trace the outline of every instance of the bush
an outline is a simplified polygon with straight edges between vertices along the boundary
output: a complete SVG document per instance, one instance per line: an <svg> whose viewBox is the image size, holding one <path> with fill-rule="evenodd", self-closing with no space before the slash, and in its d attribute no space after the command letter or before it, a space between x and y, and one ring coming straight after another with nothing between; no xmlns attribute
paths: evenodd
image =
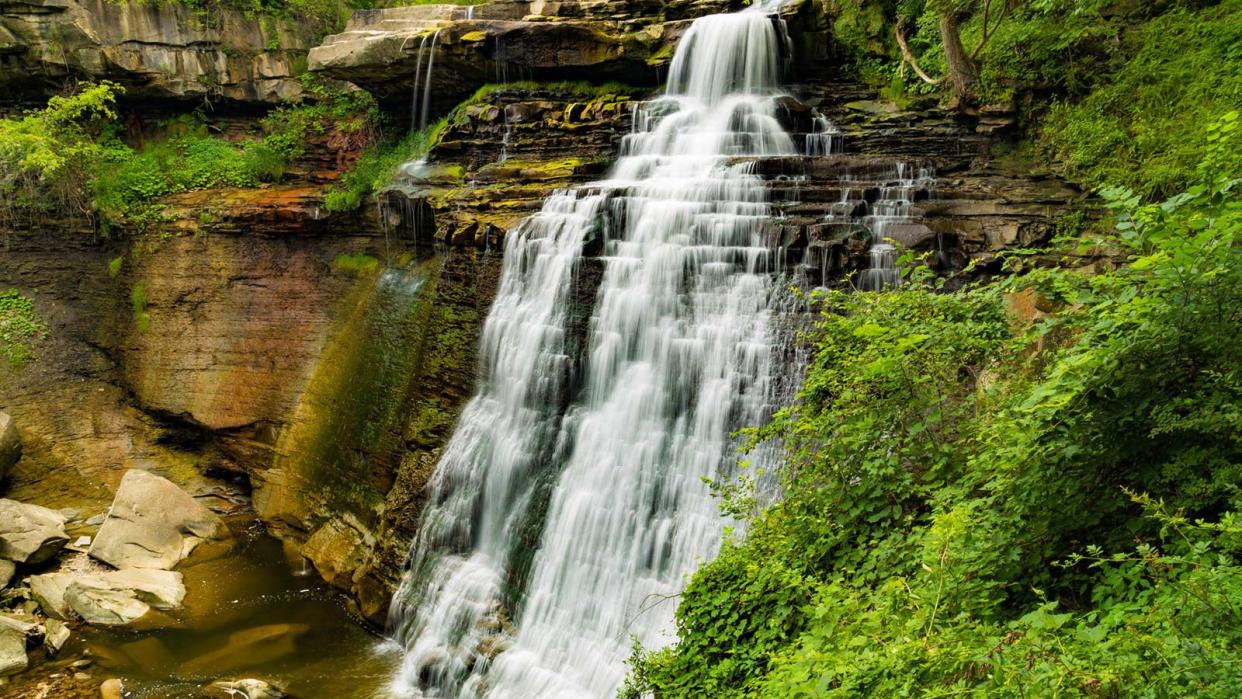
<svg viewBox="0 0 1242 699"><path fill-rule="evenodd" d="M45 338L48 334L47 326L35 311L32 300L15 289L0 291L0 361L0 370L6 366L12 368L19 367L34 358L33 344Z"/></svg>
<svg viewBox="0 0 1242 699"><path fill-rule="evenodd" d="M1129 264L1096 274L1055 267L949 295L917 279L890 292L827 294L801 402L755 436L782 438L790 453L783 500L753 519L745 539L726 543L720 557L697 571L676 612L680 642L669 650L636 652L627 696L690 697L1058 696L1229 697L1242 693L1242 613L1235 602L1242 589L1242 365L1242 250L1242 183L1227 166L1239 136L1237 113L1212 123L1193 187L1157 205L1126 189L1104 191L1118 223L1112 236L1068 241L1072 252L1109 249ZM1034 317L1007 311L1018 294L1041 299Z"/></svg>

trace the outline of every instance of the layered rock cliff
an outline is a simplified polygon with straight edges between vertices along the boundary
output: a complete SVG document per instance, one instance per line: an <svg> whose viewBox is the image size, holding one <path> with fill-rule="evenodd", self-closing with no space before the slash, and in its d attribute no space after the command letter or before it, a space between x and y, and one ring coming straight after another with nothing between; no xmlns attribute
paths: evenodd
<svg viewBox="0 0 1242 699"><path fill-rule="evenodd" d="M0 78L6 99L38 99L61 89L71 80L112 80L126 87L133 96L157 99L192 100L227 100L239 103L273 104L298 97L303 89L296 76L304 69L306 55L316 38L314 28L298 22L272 19L264 21L227 7L200 13L180 3L113 2L109 0L6 0L0 3Z"/></svg>

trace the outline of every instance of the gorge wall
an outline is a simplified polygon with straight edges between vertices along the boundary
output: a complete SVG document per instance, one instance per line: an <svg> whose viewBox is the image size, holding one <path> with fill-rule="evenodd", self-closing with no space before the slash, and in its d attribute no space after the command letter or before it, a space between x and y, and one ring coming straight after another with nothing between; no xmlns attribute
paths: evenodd
<svg viewBox="0 0 1242 699"><path fill-rule="evenodd" d="M414 75L429 70L433 115L448 114L447 124L424 164L407 171L357 213L327 214L321 204L341 159L325 141L311 144L298 171L277 186L181 193L165 200L166 220L151 229L104 237L82 220L39 221L0 233L0 288L14 287L31 296L52 330L29 368L0 375L0 409L14 416L27 451L10 478L9 497L58 493L56 505L102 511L125 468L137 466L161 473L223 507L250 507L330 582L352 594L363 616L381 625L422 508L423 487L475 381L477 340L497 285L502 236L554 191L604 174L632 117L634 102L652 93L679 37L692 18L726 9L722 2L494 2L476 7L426 6L357 12L344 31L311 48L312 36L292 26L272 26L227 13L208 27L179 6L49 1L0 4L0 82L30 97L54 89L69 77L118 80L130 88L122 109L138 118L153 106L219 96L255 113L301 94L301 62L323 76L351 82L375 94L397 124L408 124ZM819 157L774 158L759 164L780 214L772 226L773 241L812 284L835 285L868 265L869 238L857 224L829 219L843 202L877 202L899 167L935 169L935 185L919 189L916 217L891 236L914 250L932 252L939 272L995 273L998 251L1047 241L1058 217L1080 205L1074 188L992 154L1007 139L1003 112L967 118L925 104L899 110L833 71L823 7L810 1L787 4L792 92L780 118L804 139L823 116L837 128L841 152ZM593 281L585 274L575 295L589 304ZM625 83L593 87L555 82L582 79ZM427 41L434 43L434 70L424 65Z"/></svg>

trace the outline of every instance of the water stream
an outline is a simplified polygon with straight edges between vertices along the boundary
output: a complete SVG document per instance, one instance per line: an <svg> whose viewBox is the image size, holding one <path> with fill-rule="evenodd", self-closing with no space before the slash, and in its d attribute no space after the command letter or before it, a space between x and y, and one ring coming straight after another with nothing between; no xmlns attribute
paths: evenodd
<svg viewBox="0 0 1242 699"><path fill-rule="evenodd" d="M393 691L411 697L581 698L613 696L623 680L631 635L651 648L672 641L673 597L694 567L717 551L725 524L705 479L731 477L736 457L735 429L763 421L779 398L772 313L780 299L767 186L754 172L754 158L800 152L776 119L775 101L788 42L771 5L699 19L687 30L672 61L666 95L637 107L634 126L608 179L552 195L540 211L507 235L502 285L484 328L480 385L436 469L407 576L393 606L390 627L407 652Z"/></svg>

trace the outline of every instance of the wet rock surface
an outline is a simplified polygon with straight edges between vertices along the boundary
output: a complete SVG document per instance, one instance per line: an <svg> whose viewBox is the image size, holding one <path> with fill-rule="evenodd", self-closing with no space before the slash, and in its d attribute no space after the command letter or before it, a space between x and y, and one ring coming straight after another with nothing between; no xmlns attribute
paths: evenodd
<svg viewBox="0 0 1242 699"><path fill-rule="evenodd" d="M173 568L204 542L222 542L230 537L222 519L167 479L138 469L132 469L125 474L107 516L89 549L89 555L117 568L150 568L166 570Z"/></svg>

